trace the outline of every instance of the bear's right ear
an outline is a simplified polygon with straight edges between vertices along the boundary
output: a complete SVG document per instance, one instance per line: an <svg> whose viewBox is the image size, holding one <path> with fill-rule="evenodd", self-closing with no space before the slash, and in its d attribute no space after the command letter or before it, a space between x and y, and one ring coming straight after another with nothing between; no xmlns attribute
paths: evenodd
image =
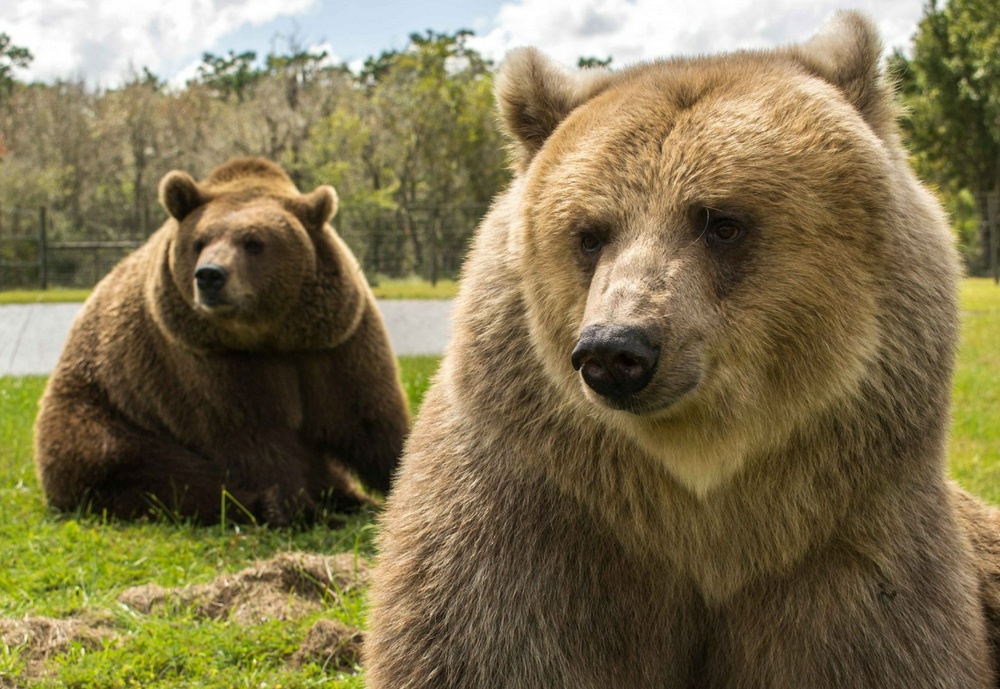
<svg viewBox="0 0 1000 689"><path fill-rule="evenodd" d="M308 228L317 228L322 226L335 216L338 206L338 197L334 188L329 185L321 185L308 194L303 194L292 203L292 210Z"/></svg>
<svg viewBox="0 0 1000 689"><path fill-rule="evenodd" d="M519 48L508 53L497 75L495 93L503 125L507 134L513 140L516 157L515 169L522 173L549 136L573 109L605 90L614 79L614 73L605 69L586 69L574 72L564 69L534 48Z"/></svg>
<svg viewBox="0 0 1000 689"><path fill-rule="evenodd" d="M188 174L182 171L175 170L168 173L161 181L159 188L159 201L172 217L180 221L208 200L203 196L196 183Z"/></svg>
<svg viewBox="0 0 1000 689"><path fill-rule="evenodd" d="M868 16L856 11L840 11L824 24L818 33L806 43L788 48L788 52L810 71L839 89L847 100L855 107L878 135L885 139L895 139L897 113L892 84L885 76L881 64L883 44L876 26Z"/></svg>

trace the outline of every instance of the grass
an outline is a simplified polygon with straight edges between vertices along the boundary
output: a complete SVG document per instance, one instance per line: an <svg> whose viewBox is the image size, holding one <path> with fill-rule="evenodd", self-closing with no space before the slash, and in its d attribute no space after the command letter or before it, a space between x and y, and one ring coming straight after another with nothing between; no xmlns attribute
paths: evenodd
<svg viewBox="0 0 1000 689"><path fill-rule="evenodd" d="M457 283L452 280L439 280L434 286L428 281L415 277L396 279L377 277L372 289L376 297L380 299L449 299L455 297L457 293Z"/></svg>
<svg viewBox="0 0 1000 689"><path fill-rule="evenodd" d="M315 663L294 669L286 662L318 618L332 618L354 627L364 627L364 592L348 593L328 602L322 611L296 620L250 625L200 619L183 607L164 615L136 613L115 600L127 588L154 582L167 588L205 583L281 551L370 554L372 529L369 517L352 517L343 529L331 530L320 526L296 531L262 527L198 526L165 522L108 522L92 515L54 515L44 506L32 467L32 426L45 377L0 378L0 542L4 543L0 582L0 619L35 617L94 619L117 630L117 640L96 647L75 643L46 660L47 675L29 682L25 675L28 658L26 645L0 643L0 686L75 687L359 687L363 684L356 672L330 673ZM401 357L401 373L412 408L417 408L438 363L438 357Z"/></svg>
<svg viewBox="0 0 1000 689"><path fill-rule="evenodd" d="M312 662L296 669L286 662L318 618L333 619L363 629L366 602L363 592L348 593L328 602L320 611L296 620L249 625L198 618L189 607L180 606L162 614L142 615L118 603L117 596L127 588L152 582L169 587L201 584L284 550L321 553L353 552L364 555L371 553L372 531L370 518L354 517L339 531L318 527L296 531L226 526L203 527L163 522L118 523L84 515L56 515L45 509L32 467L31 430L44 377L0 378L0 542L4 543L0 580L0 619L31 617L96 619L116 629L117 639L91 645L73 642L44 661L45 675L28 671L33 659L23 641L0 642L0 686L99 688L138 687L313 687L358 688L364 684L359 671L332 671ZM954 383L952 435L949 450L952 474L969 489L1000 505L1000 289L987 280L966 280L962 288L963 336ZM401 372L412 410L417 408L439 362L437 357L402 357Z"/></svg>
<svg viewBox="0 0 1000 689"><path fill-rule="evenodd" d="M0 305L13 304L52 303L73 303L85 301L91 291L90 289L76 289L54 288L47 290L10 290L0 291Z"/></svg>
<svg viewBox="0 0 1000 689"><path fill-rule="evenodd" d="M457 294L457 284L452 280L440 280L435 284L417 277L394 279L379 276L372 290L378 299L451 299ZM0 304L63 303L75 303L85 301L91 291L90 289L77 289L54 288L46 290L12 290L0 291Z"/></svg>
<svg viewBox="0 0 1000 689"><path fill-rule="evenodd" d="M969 489L1000 505L1000 288L987 278L963 280L961 295L962 313L962 337L953 384L952 431L949 449L952 474Z"/></svg>

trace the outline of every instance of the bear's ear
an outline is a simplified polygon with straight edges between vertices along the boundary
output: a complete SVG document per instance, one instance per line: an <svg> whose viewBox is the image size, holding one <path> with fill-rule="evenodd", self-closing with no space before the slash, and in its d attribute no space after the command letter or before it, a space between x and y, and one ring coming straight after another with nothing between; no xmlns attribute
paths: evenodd
<svg viewBox="0 0 1000 689"><path fill-rule="evenodd" d="M161 203L171 216L177 220L182 220L195 209L207 202L207 200L199 189L197 184L186 172L176 170L168 173L161 181L159 188L159 198Z"/></svg>
<svg viewBox="0 0 1000 689"><path fill-rule="evenodd" d="M862 13L842 10L833 16L810 41L789 49L790 54L810 71L838 88L881 138L885 139L894 136L897 113L892 86L885 77L881 65L883 46L878 30L871 19Z"/></svg>
<svg viewBox="0 0 1000 689"><path fill-rule="evenodd" d="M498 73L494 89L504 129L513 142L516 156L515 167L521 173L553 131L572 110L607 88L614 78L613 72L602 68L571 72L556 64L535 48L519 48L508 53Z"/></svg>
<svg viewBox="0 0 1000 689"><path fill-rule="evenodd" d="M335 216L338 206L338 197L334 187L327 185L321 185L311 192L301 196L293 202L292 209L295 214L307 228L319 228Z"/></svg>

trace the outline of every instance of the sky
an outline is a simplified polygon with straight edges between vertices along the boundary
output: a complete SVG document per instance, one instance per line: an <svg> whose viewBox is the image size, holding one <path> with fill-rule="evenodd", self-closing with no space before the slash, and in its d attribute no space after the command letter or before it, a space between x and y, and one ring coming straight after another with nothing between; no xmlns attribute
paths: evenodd
<svg viewBox="0 0 1000 689"><path fill-rule="evenodd" d="M535 44L557 60L573 67L581 56L613 59L612 67L670 55L714 53L733 49L775 46L807 39L838 9L861 9L875 19L888 49L908 46L923 11L924 0L560 0L237 0L1 0L0 5L0 33L8 33L14 45L27 47L35 57L29 69L16 71L18 79L46 81L82 78L92 85L112 89L145 67L161 78L178 85L194 75L204 52L222 54L252 50L261 58L270 52L287 53L290 46L327 51L333 61L359 67L366 57L406 47L409 34L429 30L445 34L468 28L476 33L469 45L498 63L509 48Z"/></svg>

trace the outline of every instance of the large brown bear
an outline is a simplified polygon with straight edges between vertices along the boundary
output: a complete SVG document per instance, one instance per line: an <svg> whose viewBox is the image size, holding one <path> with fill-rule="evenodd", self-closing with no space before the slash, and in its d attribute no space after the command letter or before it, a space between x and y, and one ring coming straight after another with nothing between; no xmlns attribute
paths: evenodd
<svg viewBox="0 0 1000 689"><path fill-rule="evenodd" d="M318 508L345 512L367 502L349 472L377 491L387 492L408 425L408 413L395 358L377 306L354 256L328 223L336 209L336 194L329 185L301 195L281 168L263 159L243 158L224 163L198 184L184 172L172 171L160 183L160 198L171 217L152 237L101 281L79 315L43 397L35 429L35 466L49 503L62 511L85 506L127 519L157 509L207 522L218 521L225 510L235 518L250 516L278 525L319 515Z"/></svg>
<svg viewBox="0 0 1000 689"><path fill-rule="evenodd" d="M958 525L944 454L956 327L956 260L941 208L910 172L898 135L892 93L880 71L881 43L869 20L847 12L805 44L775 50L656 62L622 70L567 73L530 48L510 53L497 79L498 101L516 153L516 177L481 225L463 276L452 341L409 442L383 521L373 586L366 663L370 688L626 687L780 689L988 687L994 675L969 543Z"/></svg>

